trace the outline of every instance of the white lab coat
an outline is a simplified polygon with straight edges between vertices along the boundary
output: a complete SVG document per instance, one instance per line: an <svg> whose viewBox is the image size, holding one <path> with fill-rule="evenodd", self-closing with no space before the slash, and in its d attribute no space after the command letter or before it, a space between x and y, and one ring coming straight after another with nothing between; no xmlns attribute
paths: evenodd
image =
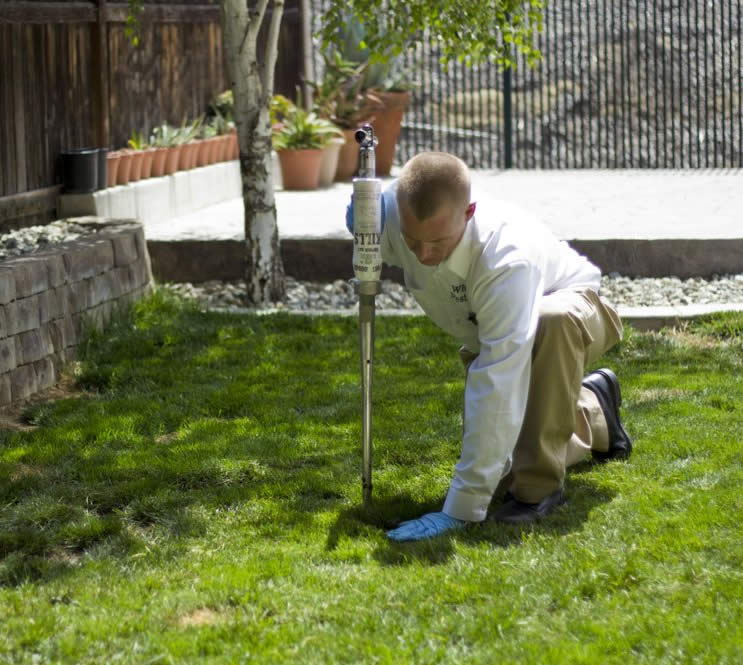
<svg viewBox="0 0 743 665"><path fill-rule="evenodd" d="M524 417L530 377L531 355L542 296L561 289L589 287L599 291L600 270L540 224L526 218L503 220L503 213L478 204L475 215L468 223L464 235L450 256L436 267L422 265L407 247L401 233L393 186L385 193L386 215L381 248L383 261L403 269L406 286L429 317L470 351L479 354L468 370L466 381L462 449L443 509L450 516L469 521L482 521L500 479L508 470Z"/></svg>

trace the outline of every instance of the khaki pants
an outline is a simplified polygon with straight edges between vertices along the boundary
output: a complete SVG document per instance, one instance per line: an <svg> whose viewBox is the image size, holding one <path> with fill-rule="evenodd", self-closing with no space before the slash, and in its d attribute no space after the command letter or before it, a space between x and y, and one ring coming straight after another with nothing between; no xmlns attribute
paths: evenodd
<svg viewBox="0 0 743 665"><path fill-rule="evenodd" d="M558 291L543 298L532 356L532 367L528 398L524 421L513 455L511 471L501 482L520 502L535 503L563 486L566 467L583 460L590 450L607 451L609 447L606 421L595 394L581 385L585 369L622 338L622 325L617 312L592 289ZM475 356L463 349L462 358L468 368Z"/></svg>

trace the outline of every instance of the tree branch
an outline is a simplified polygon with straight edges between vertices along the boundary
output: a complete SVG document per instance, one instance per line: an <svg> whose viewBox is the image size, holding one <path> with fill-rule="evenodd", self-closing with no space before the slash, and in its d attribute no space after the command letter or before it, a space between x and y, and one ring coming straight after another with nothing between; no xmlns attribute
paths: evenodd
<svg viewBox="0 0 743 665"><path fill-rule="evenodd" d="M256 9L250 11L248 26L246 33L241 44L240 50L242 51L246 38L249 38L252 44L257 44L258 34L262 25L269 0L259 0Z"/></svg>
<svg viewBox="0 0 743 665"><path fill-rule="evenodd" d="M284 9L284 0L272 0L272 10L267 41L267 50L262 75L263 90L266 95L272 95L274 85L275 67L277 59L278 51L279 32Z"/></svg>

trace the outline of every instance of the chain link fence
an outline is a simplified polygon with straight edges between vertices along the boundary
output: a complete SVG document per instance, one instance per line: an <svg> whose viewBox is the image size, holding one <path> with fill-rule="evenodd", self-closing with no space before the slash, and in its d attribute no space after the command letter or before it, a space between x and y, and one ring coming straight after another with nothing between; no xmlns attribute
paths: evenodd
<svg viewBox="0 0 743 665"><path fill-rule="evenodd" d="M492 64L469 67L452 62L447 70L439 63L440 49L429 35L403 58L416 84L405 116L396 158L401 163L422 150L441 150L456 154L474 168L738 168L743 166L743 68L741 36L743 21L741 0L551 0L546 7L543 31L536 40L543 60L533 69L520 57L515 68L504 73ZM313 0L313 24L317 30L322 20L323 0Z"/></svg>

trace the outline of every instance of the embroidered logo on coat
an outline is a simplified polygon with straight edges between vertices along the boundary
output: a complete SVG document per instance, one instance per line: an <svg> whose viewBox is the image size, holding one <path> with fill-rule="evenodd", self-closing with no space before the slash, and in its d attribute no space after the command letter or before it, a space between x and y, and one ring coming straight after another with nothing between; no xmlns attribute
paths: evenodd
<svg viewBox="0 0 743 665"><path fill-rule="evenodd" d="M460 284L458 285L451 285L451 290L450 295L452 299L456 302L462 303L467 302L468 298L467 299L466 284Z"/></svg>

